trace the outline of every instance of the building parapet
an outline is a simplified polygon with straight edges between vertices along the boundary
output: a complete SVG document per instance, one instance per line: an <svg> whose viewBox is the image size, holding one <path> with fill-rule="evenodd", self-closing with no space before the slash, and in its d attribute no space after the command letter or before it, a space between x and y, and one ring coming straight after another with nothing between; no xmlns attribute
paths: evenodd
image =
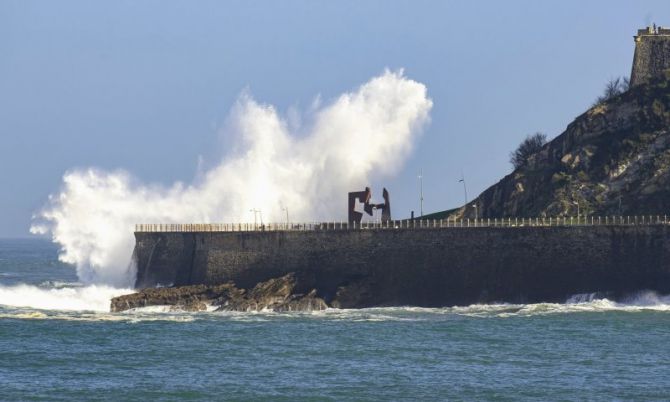
<svg viewBox="0 0 670 402"><path fill-rule="evenodd" d="M670 35L670 28L666 28L658 26L658 27L654 25L655 26L649 26L643 29L638 29L637 36L655 36L659 35L663 36L666 35Z"/></svg>

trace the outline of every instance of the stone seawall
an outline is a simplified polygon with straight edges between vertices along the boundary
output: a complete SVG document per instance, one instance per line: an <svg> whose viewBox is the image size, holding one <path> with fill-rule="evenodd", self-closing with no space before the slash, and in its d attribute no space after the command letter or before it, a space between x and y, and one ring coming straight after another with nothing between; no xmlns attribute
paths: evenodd
<svg viewBox="0 0 670 402"><path fill-rule="evenodd" d="M298 280L298 291L305 292L313 289L330 304L340 307L388 306L393 305L442 306L503 301L512 302L562 301L576 293L611 292L614 296L645 289L670 293L670 242L667 225L615 226L412 229L248 232L176 233L136 233L137 288L166 285L214 284L231 281L241 288L250 288L260 282L294 272Z"/></svg>

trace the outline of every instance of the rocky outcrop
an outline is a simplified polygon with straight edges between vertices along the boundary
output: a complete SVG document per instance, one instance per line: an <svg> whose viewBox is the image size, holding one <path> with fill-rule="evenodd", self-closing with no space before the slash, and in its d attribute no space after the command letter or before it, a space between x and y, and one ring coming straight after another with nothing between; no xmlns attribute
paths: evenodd
<svg viewBox="0 0 670 402"><path fill-rule="evenodd" d="M244 291L238 289L231 283L212 286L204 285L195 285L170 288L166 287L158 288L151 288L143 289L136 293L116 297L111 300L110 311L117 312L135 308L154 306L173 306L180 309L188 311L195 311L204 310L207 304L211 304L212 300L223 298L227 299L232 298L243 297Z"/></svg>
<svg viewBox="0 0 670 402"><path fill-rule="evenodd" d="M328 307L322 298L318 297L316 290L312 290L306 294L294 293L297 283L295 274L292 273L260 283L248 292L244 289L239 289L231 282L218 285L198 285L144 289L132 294L112 298L110 308L111 312L118 312L130 309L151 306L172 306L173 310L190 311L199 311L206 310L208 305L217 306L216 311L256 311L269 310L278 312L287 311L302 311L323 310Z"/></svg>
<svg viewBox="0 0 670 402"><path fill-rule="evenodd" d="M670 202L670 75L647 84L640 85L606 102L596 105L573 121L566 130L529 158L526 163L483 192L478 198L451 214L452 218L464 217L468 218L539 217L576 216L578 206L581 215L664 215Z"/></svg>

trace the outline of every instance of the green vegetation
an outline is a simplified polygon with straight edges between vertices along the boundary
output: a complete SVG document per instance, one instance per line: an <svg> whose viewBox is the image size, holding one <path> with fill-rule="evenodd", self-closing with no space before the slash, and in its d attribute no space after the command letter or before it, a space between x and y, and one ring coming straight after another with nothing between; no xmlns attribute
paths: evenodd
<svg viewBox="0 0 670 402"><path fill-rule="evenodd" d="M544 133L536 132L535 134L529 135L525 138L517 148L517 149L510 153L510 163L517 169L523 166L527 163L529 157L539 151L547 142L547 137Z"/></svg>

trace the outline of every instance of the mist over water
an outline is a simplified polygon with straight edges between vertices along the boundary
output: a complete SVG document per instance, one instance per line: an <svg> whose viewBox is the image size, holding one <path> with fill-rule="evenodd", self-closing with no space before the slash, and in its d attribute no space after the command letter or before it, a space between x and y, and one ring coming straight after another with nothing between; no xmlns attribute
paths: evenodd
<svg viewBox="0 0 670 402"><path fill-rule="evenodd" d="M345 93L324 106L316 106L310 112L309 126L297 127L270 105L260 103L244 92L233 107L224 130L225 137L230 140L230 146L217 165L205 171L192 183L177 182L168 188L141 182L124 170L108 172L93 168L72 170L64 174L61 191L50 196L47 206L38 213L31 229L33 233L49 234L61 247L60 260L76 265L79 280L87 284L104 284L117 287L130 287L135 281L135 268L129 263L134 244L133 229L135 223L197 223L254 221L250 208L261 210L265 222L285 221L283 207L289 207L291 221L343 219L342 200L346 192L360 188L397 172L402 166L426 123L432 106L425 86L404 76L403 71L387 71L350 92Z"/></svg>

